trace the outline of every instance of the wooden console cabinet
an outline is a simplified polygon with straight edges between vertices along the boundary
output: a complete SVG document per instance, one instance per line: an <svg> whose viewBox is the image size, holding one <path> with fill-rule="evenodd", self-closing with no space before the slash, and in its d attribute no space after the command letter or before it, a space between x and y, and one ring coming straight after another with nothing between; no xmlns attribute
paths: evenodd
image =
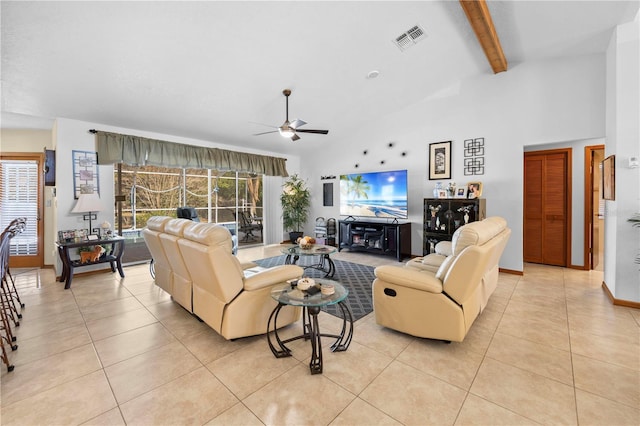
<svg viewBox="0 0 640 426"><path fill-rule="evenodd" d="M481 198L475 199L444 199L424 198L423 249L423 256L433 252L436 244L441 241L450 241L455 230L466 223L486 219L486 206L485 199Z"/></svg>
<svg viewBox="0 0 640 426"><path fill-rule="evenodd" d="M395 256L398 261L402 261L403 255L411 256L411 222L399 223L386 223L362 220L339 220L339 251L346 248L355 251L361 251Z"/></svg>

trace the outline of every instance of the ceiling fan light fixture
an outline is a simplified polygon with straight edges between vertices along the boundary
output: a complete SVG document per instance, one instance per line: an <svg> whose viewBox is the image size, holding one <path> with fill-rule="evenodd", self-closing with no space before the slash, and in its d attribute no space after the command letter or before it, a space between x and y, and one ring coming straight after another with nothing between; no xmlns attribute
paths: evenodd
<svg viewBox="0 0 640 426"><path fill-rule="evenodd" d="M291 129L287 127L288 128L282 128L282 127L278 129L281 136L285 137L286 138L290 138L294 136L295 134L295 132Z"/></svg>

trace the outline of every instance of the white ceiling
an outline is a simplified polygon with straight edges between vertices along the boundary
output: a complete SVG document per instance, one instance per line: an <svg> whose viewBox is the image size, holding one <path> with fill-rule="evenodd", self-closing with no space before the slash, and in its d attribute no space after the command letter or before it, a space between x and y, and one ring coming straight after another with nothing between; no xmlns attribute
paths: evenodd
<svg viewBox="0 0 640 426"><path fill-rule="evenodd" d="M1 2L2 35L2 128L51 128L55 116L284 153L301 153L300 149L341 143L348 137L349 130L427 98L472 76L491 73L490 67L457 1L273 2L269 1L131 2ZM489 7L509 65L558 57L603 53L615 26L635 19L640 2L636 1L489 1ZM309 122L304 128L330 130L329 135L301 134L302 139L294 143L276 134L252 136L284 122L284 88L291 88L290 119L299 118ZM427 32L427 38L402 53L391 40L418 23ZM366 79L371 69L381 72L378 78Z"/></svg>

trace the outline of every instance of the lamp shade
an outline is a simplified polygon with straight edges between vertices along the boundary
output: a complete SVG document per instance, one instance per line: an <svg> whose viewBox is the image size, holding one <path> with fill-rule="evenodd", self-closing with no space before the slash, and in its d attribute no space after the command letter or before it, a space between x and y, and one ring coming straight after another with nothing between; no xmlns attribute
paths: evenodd
<svg viewBox="0 0 640 426"><path fill-rule="evenodd" d="M80 213L95 212L102 211L104 207L97 193L92 193L90 194L80 194L76 204L70 213Z"/></svg>

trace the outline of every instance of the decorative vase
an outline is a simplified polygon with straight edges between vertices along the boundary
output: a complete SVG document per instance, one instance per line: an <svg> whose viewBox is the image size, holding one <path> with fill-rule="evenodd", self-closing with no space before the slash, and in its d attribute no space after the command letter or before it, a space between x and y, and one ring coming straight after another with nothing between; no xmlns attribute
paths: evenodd
<svg viewBox="0 0 640 426"><path fill-rule="evenodd" d="M436 229L439 229L440 227L440 220L438 216L436 219Z"/></svg>
<svg viewBox="0 0 640 426"><path fill-rule="evenodd" d="M469 216L467 212L465 212L464 217L465 226L467 224L469 220Z"/></svg>

